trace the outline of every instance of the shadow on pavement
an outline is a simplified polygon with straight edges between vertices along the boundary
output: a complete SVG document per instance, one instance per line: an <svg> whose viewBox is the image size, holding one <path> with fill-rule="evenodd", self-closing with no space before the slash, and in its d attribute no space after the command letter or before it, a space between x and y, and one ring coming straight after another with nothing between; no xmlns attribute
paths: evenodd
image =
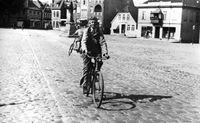
<svg viewBox="0 0 200 123"><path fill-rule="evenodd" d="M109 92L105 92L104 97L104 99L102 103L102 106L101 106L103 110L115 111L128 110L132 109L136 107L136 102L143 103L152 102L166 98L172 98L172 96L153 95L136 95L132 94L128 95L121 93Z"/></svg>

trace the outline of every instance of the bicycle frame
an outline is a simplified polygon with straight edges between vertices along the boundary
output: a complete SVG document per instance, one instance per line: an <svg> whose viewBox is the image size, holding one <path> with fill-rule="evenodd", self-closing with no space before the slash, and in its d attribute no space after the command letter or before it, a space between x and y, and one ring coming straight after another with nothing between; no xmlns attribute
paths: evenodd
<svg viewBox="0 0 200 123"><path fill-rule="evenodd" d="M98 60L101 58L94 57L87 55L91 60L92 65L90 71L89 76L90 74L90 80L89 85L90 89L93 89L92 86L93 82L92 84L94 78L91 78L95 76L95 72L99 71L97 70L98 64ZM89 91L87 94L88 97L89 93ZM91 95L92 93L92 91L94 90L91 90Z"/></svg>
<svg viewBox="0 0 200 123"><path fill-rule="evenodd" d="M88 97L90 90L92 95L93 95L92 98L93 96L93 101L97 108L99 108L101 105L103 99L104 87L104 83L102 74L100 70L98 70L98 64L99 62L97 61L102 59L97 57L92 57L88 56L90 59L91 57L91 62L92 64L91 69L89 74L90 76L90 81L88 86L88 88L89 86L87 95Z"/></svg>

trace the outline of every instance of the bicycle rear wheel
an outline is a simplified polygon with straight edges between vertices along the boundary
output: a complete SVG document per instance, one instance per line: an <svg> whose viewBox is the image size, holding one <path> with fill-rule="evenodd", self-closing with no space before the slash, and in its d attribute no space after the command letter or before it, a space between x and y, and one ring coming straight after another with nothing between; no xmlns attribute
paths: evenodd
<svg viewBox="0 0 200 123"><path fill-rule="evenodd" d="M93 83L92 81L93 87L92 89L93 93L93 101L96 107L99 108L101 106L103 98L104 90L104 83L103 76L101 72L96 72L94 76Z"/></svg>

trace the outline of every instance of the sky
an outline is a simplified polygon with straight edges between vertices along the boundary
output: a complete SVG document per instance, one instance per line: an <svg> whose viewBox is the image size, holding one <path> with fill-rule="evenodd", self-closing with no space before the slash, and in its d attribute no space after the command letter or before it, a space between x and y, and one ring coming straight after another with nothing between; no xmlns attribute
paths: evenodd
<svg viewBox="0 0 200 123"><path fill-rule="evenodd" d="M137 5L146 1L148 0L133 0L135 5ZM39 0L42 2L46 2L51 3L53 1L51 0Z"/></svg>

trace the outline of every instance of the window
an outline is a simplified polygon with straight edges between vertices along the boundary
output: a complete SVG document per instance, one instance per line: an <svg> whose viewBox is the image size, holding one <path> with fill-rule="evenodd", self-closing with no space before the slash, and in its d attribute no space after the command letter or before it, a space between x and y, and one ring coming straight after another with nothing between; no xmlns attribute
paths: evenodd
<svg viewBox="0 0 200 123"><path fill-rule="evenodd" d="M56 14L54 10L53 15L53 17L56 17Z"/></svg>
<svg viewBox="0 0 200 123"><path fill-rule="evenodd" d="M121 14L119 14L118 17L119 20L121 20Z"/></svg>
<svg viewBox="0 0 200 123"><path fill-rule="evenodd" d="M57 11L57 15L55 16L59 17L59 11Z"/></svg>
<svg viewBox="0 0 200 123"><path fill-rule="evenodd" d="M132 25L131 28L132 31L136 30L135 29L135 25Z"/></svg>
<svg viewBox="0 0 200 123"><path fill-rule="evenodd" d="M200 13L198 11L196 14L196 23L199 23L200 19L199 21L200 17Z"/></svg>
<svg viewBox="0 0 200 123"><path fill-rule="evenodd" d="M57 20L56 22L56 28L60 27L59 26L59 22Z"/></svg>
<svg viewBox="0 0 200 123"><path fill-rule="evenodd" d="M125 14L123 14L123 20L125 20Z"/></svg>
<svg viewBox="0 0 200 123"><path fill-rule="evenodd" d="M186 22L187 22L188 15L188 11L185 11L185 15L183 15L184 17L183 21Z"/></svg>
<svg viewBox="0 0 200 123"><path fill-rule="evenodd" d="M194 21L193 20L193 12L191 12L190 15L190 22Z"/></svg>
<svg viewBox="0 0 200 123"><path fill-rule="evenodd" d="M93 7L90 7L90 13L93 13Z"/></svg>
<svg viewBox="0 0 200 123"><path fill-rule="evenodd" d="M55 27L55 21L53 21L53 27Z"/></svg>
<svg viewBox="0 0 200 123"><path fill-rule="evenodd" d="M86 3L86 2L87 1L83 0L83 5L87 4Z"/></svg>
<svg viewBox="0 0 200 123"><path fill-rule="evenodd" d="M127 20L130 20L130 16L131 15L127 14Z"/></svg>
<svg viewBox="0 0 200 123"><path fill-rule="evenodd" d="M127 31L131 30L130 29L130 25L127 25Z"/></svg>
<svg viewBox="0 0 200 123"><path fill-rule="evenodd" d="M163 16L164 16L163 20L166 20L167 18L167 11L163 11Z"/></svg>
<svg viewBox="0 0 200 123"><path fill-rule="evenodd" d="M145 11L142 11L142 20L145 20Z"/></svg>

